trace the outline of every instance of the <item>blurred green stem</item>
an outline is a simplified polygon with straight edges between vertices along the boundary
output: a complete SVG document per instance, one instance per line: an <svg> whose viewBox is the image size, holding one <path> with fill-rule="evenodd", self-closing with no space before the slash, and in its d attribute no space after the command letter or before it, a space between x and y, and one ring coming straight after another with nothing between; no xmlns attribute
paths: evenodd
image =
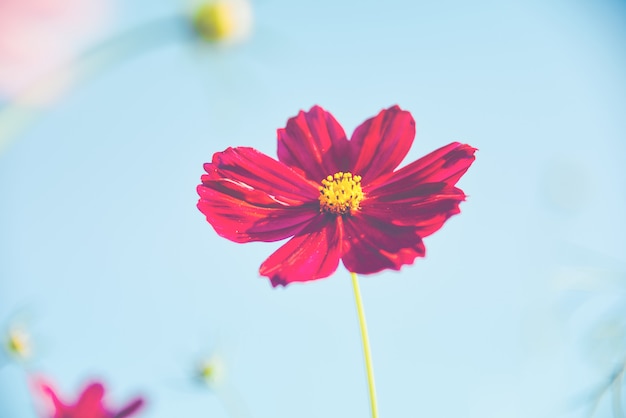
<svg viewBox="0 0 626 418"><path fill-rule="evenodd" d="M246 406L238 394L233 387L222 387L214 390L216 395L223 405L224 409L231 418L245 418L249 416Z"/></svg>
<svg viewBox="0 0 626 418"><path fill-rule="evenodd" d="M351 272L351 275L357 310L362 341L367 377L371 411L372 418L377 418L378 416L375 385L374 375L367 329L366 321L357 275Z"/></svg>
<svg viewBox="0 0 626 418"><path fill-rule="evenodd" d="M614 379L613 384L613 400L612 404L613 410L613 414L615 418L624 418L623 414L621 402L621 398L622 386L624 371L624 365L618 372Z"/></svg>
<svg viewBox="0 0 626 418"><path fill-rule="evenodd" d="M601 387L594 396L594 398L588 418L592 418L594 417L605 394L612 390L612 394L611 398L612 404L612 414L614 418L624 418L622 409L621 396L624 374L626 371L626 361L624 361L618 370L614 372L606 384Z"/></svg>

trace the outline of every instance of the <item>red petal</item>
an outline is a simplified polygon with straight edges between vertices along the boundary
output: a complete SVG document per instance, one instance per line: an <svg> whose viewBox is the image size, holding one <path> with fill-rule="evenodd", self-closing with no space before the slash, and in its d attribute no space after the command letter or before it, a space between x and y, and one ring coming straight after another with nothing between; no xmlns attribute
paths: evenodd
<svg viewBox="0 0 626 418"><path fill-rule="evenodd" d="M452 143L435 151L399 170L381 178L364 188L365 198L361 204L362 213L381 220L398 225L413 226L421 237L427 236L438 230L450 216L459 213L459 203L465 199L464 193L454 185L474 161L475 148L458 143Z"/></svg>
<svg viewBox="0 0 626 418"><path fill-rule="evenodd" d="M391 195L403 193L421 184L442 182L449 186L454 186L459 179L467 170L475 159L474 154L477 149L468 145L455 142L438 149L410 164L388 175L375 180L372 184L367 185L363 192Z"/></svg>
<svg viewBox="0 0 626 418"><path fill-rule="evenodd" d="M349 143L350 147L351 172L362 177L365 184L369 180L391 172L397 167L407 154L412 144L415 134L415 124L414 120L409 112L402 110L397 106L382 111L376 116L367 120L355 130Z"/></svg>
<svg viewBox="0 0 626 418"><path fill-rule="evenodd" d="M227 148L224 152L215 153L212 162L204 165L205 170L208 174L203 177L203 183L205 180L225 179L245 185L250 189L258 190L266 193L287 204L300 202L308 200L317 200L319 193L318 188L320 183L308 181L299 174L282 163L252 148L246 147Z"/></svg>
<svg viewBox="0 0 626 418"><path fill-rule="evenodd" d="M451 216L460 212L459 203L465 199L464 193L459 188L446 186L445 183L427 183L401 192L385 194L384 186L377 190L378 193L371 193L361 204L361 212L371 217L376 218L398 225L413 226L417 232L422 238L431 234L441 228L444 222Z"/></svg>
<svg viewBox="0 0 626 418"><path fill-rule="evenodd" d="M399 270L402 265L413 263L414 259L425 255L425 248L421 239L413 227L395 225L361 214L357 214L344 218L344 226L343 245L344 253L342 259L344 266L351 272L362 274L375 273L387 269Z"/></svg>
<svg viewBox="0 0 626 418"><path fill-rule="evenodd" d="M74 416L78 417L93 418L99 418L107 415L102 404L102 399L104 395L104 387L99 383L92 383L84 390L75 406L73 407Z"/></svg>
<svg viewBox="0 0 626 418"><path fill-rule="evenodd" d="M116 414L113 416L116 418L124 418L129 416L133 414L139 410L144 404L144 403L143 399L139 398L137 398L130 403L126 406Z"/></svg>
<svg viewBox="0 0 626 418"><path fill-rule="evenodd" d="M286 128L278 130L278 159L282 162L295 169L300 170L310 179L317 183L327 176L340 171L347 171L348 167L347 153L348 149L348 141L343 129L331 114L318 106L314 106L307 112L300 111L298 115L288 120Z"/></svg>
<svg viewBox="0 0 626 418"><path fill-rule="evenodd" d="M208 174L202 176L202 184L196 188L199 195L198 207L219 235L236 242L265 241L274 241L284 239L293 235L299 231L319 213L318 191L316 187L287 166L251 148L230 148L222 153L215 154L212 163L204 164Z"/></svg>
<svg viewBox="0 0 626 418"><path fill-rule="evenodd" d="M36 376L32 381L32 386L36 392L39 392L45 396L44 407L44 412L49 415L55 416L61 413L61 415L67 411L67 406L62 403L59 399L52 386L45 378Z"/></svg>
<svg viewBox="0 0 626 418"><path fill-rule="evenodd" d="M341 254L341 217L334 217L321 214L303 230L272 254L260 267L260 274L269 278L274 287L281 285L285 286L293 282L301 282L324 278L330 276L337 268Z"/></svg>

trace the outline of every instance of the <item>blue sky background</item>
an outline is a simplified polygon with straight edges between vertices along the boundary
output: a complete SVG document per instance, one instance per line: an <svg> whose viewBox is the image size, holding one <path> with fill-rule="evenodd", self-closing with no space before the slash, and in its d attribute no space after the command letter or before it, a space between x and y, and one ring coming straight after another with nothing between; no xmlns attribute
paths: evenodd
<svg viewBox="0 0 626 418"><path fill-rule="evenodd" d="M368 404L358 327L349 276L342 266L331 278L275 290L258 273L259 266L280 243L234 244L219 237L195 207L202 164L228 146L247 145L276 156L276 130L299 111L318 104L332 112L348 133L369 117L396 103L416 118L417 136L407 162L455 140L479 147L476 162L460 182L469 199L441 231L426 239L427 256L400 270L360 278L375 365L380 417L543 418L588 416L589 394L606 380L626 354L624 295L626 274L626 168L626 3L615 1L359 1L295 1L261 0L254 2L255 30L250 42L235 48L216 48L177 36L87 79L22 130L0 155L0 322L26 317L35 339L36 358L26 368L10 362L0 369L0 417L35 417L26 382L26 370L50 375L69 401L88 378L101 378L110 390L107 402L116 406L138 393L149 399L144 417L228 417L223 397L238 398L239 417L368 417ZM137 0L119 5L108 36L184 10L182 2ZM195 361L216 351L223 357L226 393L216 394L190 380ZM596 417L611 417L610 399L604 398Z"/></svg>

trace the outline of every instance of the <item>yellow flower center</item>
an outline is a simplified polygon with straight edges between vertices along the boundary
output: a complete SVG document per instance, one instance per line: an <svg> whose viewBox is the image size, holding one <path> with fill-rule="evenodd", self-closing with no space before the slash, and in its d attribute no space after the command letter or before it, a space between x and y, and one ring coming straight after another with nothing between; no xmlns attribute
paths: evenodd
<svg viewBox="0 0 626 418"><path fill-rule="evenodd" d="M330 213L338 215L343 215L359 209L359 205L364 197L360 182L361 176L354 176L349 172L338 172L333 175L328 176L322 180L322 184L319 188L320 192L319 200L321 210Z"/></svg>

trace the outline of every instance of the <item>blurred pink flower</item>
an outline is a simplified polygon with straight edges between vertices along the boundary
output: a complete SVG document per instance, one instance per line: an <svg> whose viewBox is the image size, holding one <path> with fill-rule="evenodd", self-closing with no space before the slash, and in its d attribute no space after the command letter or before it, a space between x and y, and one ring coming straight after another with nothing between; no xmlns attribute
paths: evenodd
<svg viewBox="0 0 626 418"><path fill-rule="evenodd" d="M136 398L123 407L113 410L106 408L103 404L103 399L105 391L103 385L98 382L93 382L87 385L74 404L67 404L59 400L57 393L47 381L41 378L36 378L34 382L35 396L45 404L41 414L42 418L121 418L133 416L143 405L145 401L141 398Z"/></svg>
<svg viewBox="0 0 626 418"><path fill-rule="evenodd" d="M108 7L108 0L0 0L0 99L14 98L43 77L58 69L68 62L80 47L84 46L85 42L101 28L107 15ZM54 96L56 92L43 92L43 101L48 101L47 96ZM47 86L55 90L60 89L59 83L53 87Z"/></svg>

